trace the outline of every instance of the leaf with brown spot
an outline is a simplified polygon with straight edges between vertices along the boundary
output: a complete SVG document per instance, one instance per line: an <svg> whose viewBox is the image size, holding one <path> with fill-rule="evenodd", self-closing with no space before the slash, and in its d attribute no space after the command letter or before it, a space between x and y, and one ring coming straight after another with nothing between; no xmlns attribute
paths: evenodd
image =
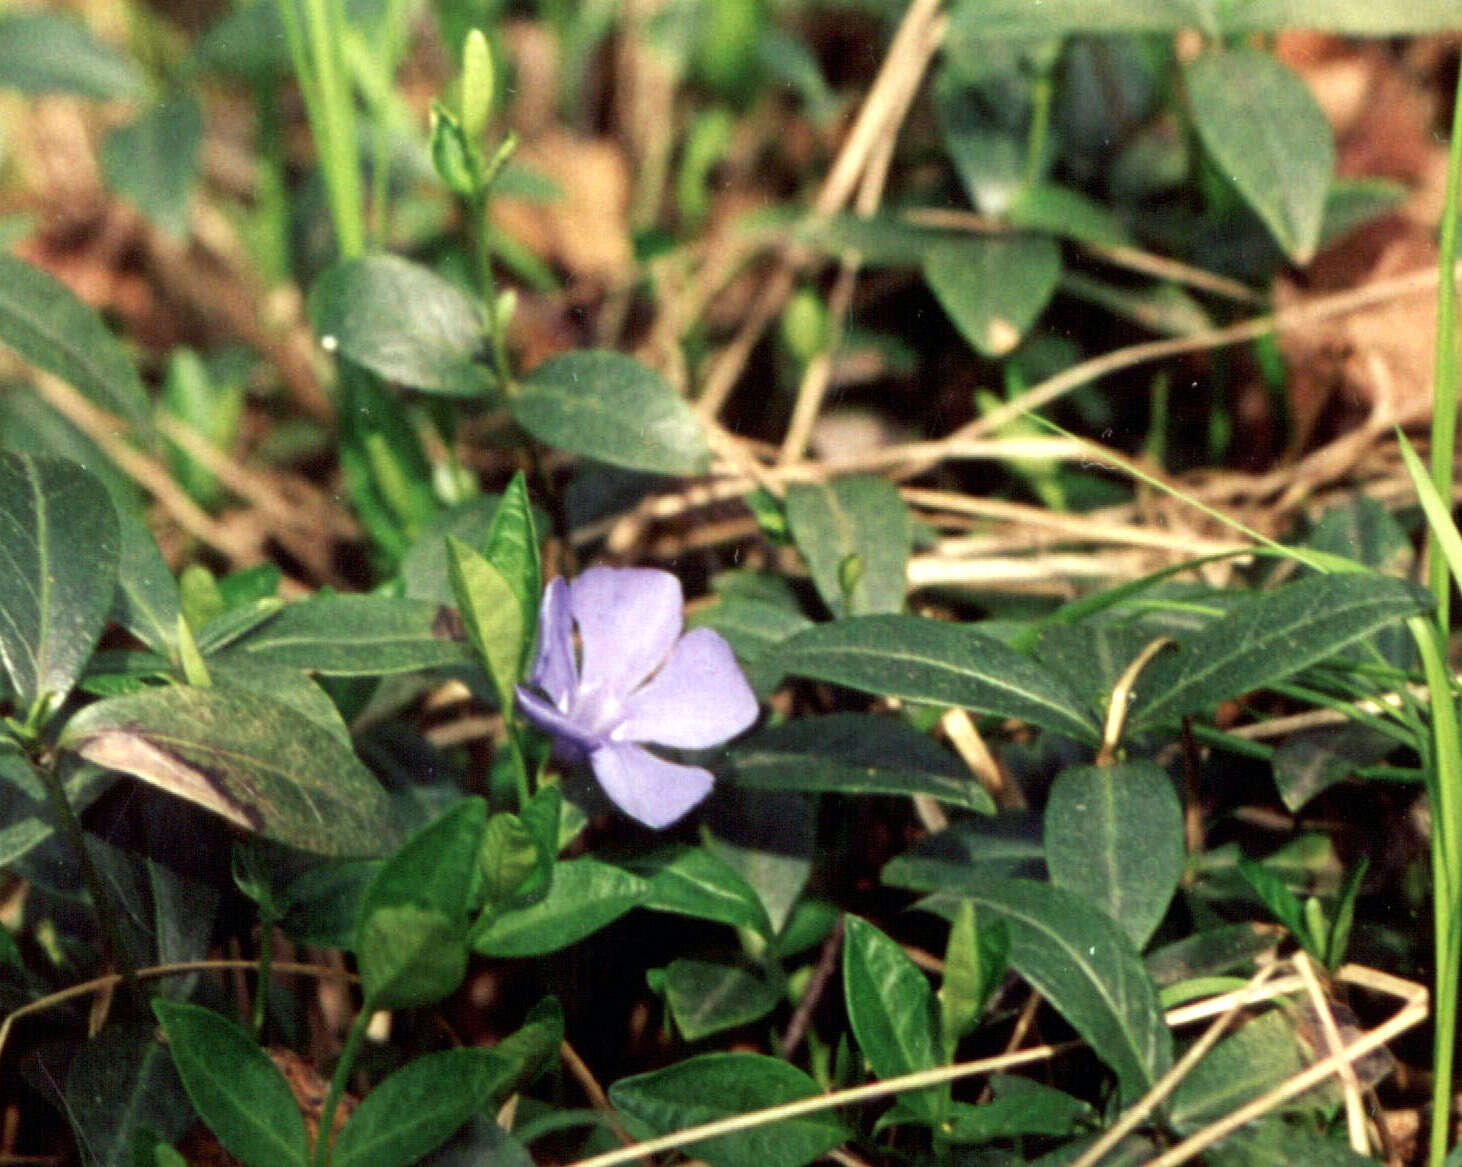
<svg viewBox="0 0 1462 1167"><path fill-rule="evenodd" d="M390 850L397 838L386 793L347 745L327 730L286 705L260 694L234 689L200 688L178 685L108 699L85 708L67 724L59 745L97 764L125 772L214 811L239 826L300 849L331 855L374 855Z"/></svg>

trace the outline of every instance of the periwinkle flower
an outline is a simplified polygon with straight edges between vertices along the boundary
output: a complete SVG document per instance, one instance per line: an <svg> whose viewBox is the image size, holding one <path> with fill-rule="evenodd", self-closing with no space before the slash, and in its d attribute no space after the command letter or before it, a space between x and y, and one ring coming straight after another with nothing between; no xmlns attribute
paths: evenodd
<svg viewBox="0 0 1462 1167"><path fill-rule="evenodd" d="M702 767L668 762L640 744L699 750L721 744L749 727L758 714L758 703L725 640L712 629L698 628L683 635L683 594L677 577L654 569L598 567L586 571L569 583L556 577L546 589L540 610L538 655L527 686L517 687L517 705L527 719L553 736L560 753L587 759L602 789L622 811L650 827L662 828L676 821L709 793L713 776ZM574 629L578 631L579 652L575 650Z"/></svg>

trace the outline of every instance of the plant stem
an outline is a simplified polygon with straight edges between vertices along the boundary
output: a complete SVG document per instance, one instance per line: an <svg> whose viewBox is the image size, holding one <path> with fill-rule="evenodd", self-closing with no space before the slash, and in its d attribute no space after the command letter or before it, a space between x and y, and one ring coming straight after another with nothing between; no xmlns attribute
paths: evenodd
<svg viewBox="0 0 1462 1167"><path fill-rule="evenodd" d="M1448 670L1442 667L1442 688L1431 687L1431 702L1435 720L1442 702L1453 731L1453 754L1443 755L1440 733L1432 768L1434 904L1436 962L1433 1101L1428 1160L1432 1167L1443 1167L1451 1122L1453 1066L1456 1036L1460 915L1462 906L1457 903L1458 859L1462 852L1462 808L1456 807L1462 777L1455 752L1456 708ZM1456 267L1458 248L1459 197L1462 193L1462 80L1459 76L1455 95L1443 214L1439 242L1439 277L1433 391L1434 397L1431 436L1431 477L1442 499L1452 498L1459 390L1457 342ZM1444 663L1450 630L1450 578L1448 565L1430 525L1427 543L1429 582L1436 599L1437 648Z"/></svg>
<svg viewBox="0 0 1462 1167"><path fill-rule="evenodd" d="M332 1153L334 1116L367 1031L373 1011L367 999L356 1017L347 1036L345 1044L337 1061L320 1117L312 1159L312 1167L328 1167Z"/></svg>
<svg viewBox="0 0 1462 1167"><path fill-rule="evenodd" d="M111 899L86 849L83 831L55 767L32 762L33 769L38 771L49 796L55 825L75 856L89 893L110 961L121 975L124 992L140 1005L142 1000L134 961L118 927Z"/></svg>

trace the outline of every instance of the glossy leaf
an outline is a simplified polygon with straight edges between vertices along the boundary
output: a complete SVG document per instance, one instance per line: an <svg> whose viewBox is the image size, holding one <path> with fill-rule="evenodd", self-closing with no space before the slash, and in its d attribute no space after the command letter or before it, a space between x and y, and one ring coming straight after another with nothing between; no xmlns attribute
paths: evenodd
<svg viewBox="0 0 1462 1167"><path fill-rule="evenodd" d="M1190 109L1198 135L1224 175L1230 179L1261 218L1289 258L1298 264L1308 263L1318 245L1328 191L1334 175L1335 148L1328 120L1303 80L1289 68L1259 50L1240 47L1201 55L1187 67L1185 75Z"/></svg>
<svg viewBox="0 0 1462 1167"><path fill-rule="evenodd" d="M833 792L846 794L923 795L991 815L996 809L990 796L958 758L906 722L891 717L846 713L793 719L741 738L727 755L728 779L748 788Z"/></svg>
<svg viewBox="0 0 1462 1167"><path fill-rule="evenodd" d="M38 9L0 13L0 88L12 88L27 93L66 93L99 100L137 98L146 94L147 82L132 60L96 38L77 20Z"/></svg>
<svg viewBox="0 0 1462 1167"><path fill-rule="evenodd" d="M394 255L375 255L341 262L321 275L311 289L309 314L323 346L370 370L384 381L423 391L461 397L480 397L487 392L491 380L486 359L488 339L485 313L472 297L430 270Z"/></svg>
<svg viewBox="0 0 1462 1167"><path fill-rule="evenodd" d="M179 685L103 700L86 708L68 722L59 745L100 765L125 772L220 814L235 825L304 850L337 855L373 855L393 845L395 830L385 792L352 752L334 736L289 707L261 695L233 689L199 688Z"/></svg>
<svg viewBox="0 0 1462 1167"><path fill-rule="evenodd" d="M861 1051L878 1078L886 1079L931 1068L943 1062L937 1030L934 993L927 979L900 946L873 925L855 915L847 917L843 949L843 985L850 1026ZM934 1112L935 1096L928 1091L902 1097L910 1104Z"/></svg>
<svg viewBox="0 0 1462 1167"><path fill-rule="evenodd" d="M757 1021L775 1008L783 998L780 987L763 972L744 967L692 959L677 959L664 970L664 986L668 1007L683 1040L694 1043L710 1035Z"/></svg>
<svg viewBox="0 0 1462 1167"><path fill-rule="evenodd" d="M111 501L99 483L80 466L58 459L0 452L0 657L13 687L27 707L48 694L58 704L71 689L96 644L112 605L120 549L118 521Z"/></svg>
<svg viewBox="0 0 1462 1167"><path fill-rule="evenodd" d="M1165 1024L1154 987L1134 947L1116 923L1074 893L1032 881L976 877L951 893L973 901L980 914L1004 918L1010 934L1010 964L1067 1020L1116 1075L1123 1104L1137 1100L1172 1063L1172 1038ZM951 915L955 905L943 895L922 904Z"/></svg>
<svg viewBox="0 0 1462 1167"><path fill-rule="evenodd" d="M308 1154L307 1133L301 1113L285 1080L268 1056L240 1027L207 1008L155 998L151 1005L161 1024L186 1092L200 1115L226 1150L249 1167L304 1167Z"/></svg>
<svg viewBox="0 0 1462 1167"><path fill-rule="evenodd" d="M439 1146L480 1109L511 1072L511 1064L492 1050L463 1046L421 1055L385 1079L368 1094L335 1138L331 1160L334 1167L395 1167L416 1161Z"/></svg>
<svg viewBox="0 0 1462 1167"><path fill-rule="evenodd" d="M1165 913L1184 870L1183 814L1173 783L1164 770L1150 761L1137 761L1123 764L1069 767L1060 772L1051 789L1044 815L1046 861L1053 884L1087 898L1117 922L1137 949L1142 950Z"/></svg>
<svg viewBox="0 0 1462 1167"><path fill-rule="evenodd" d="M1128 725L1133 731L1177 720L1181 715L1208 710L1222 701L1281 680L1327 658L1348 645L1401 618L1428 610L1432 601L1425 591L1401 580L1347 573L1315 576L1243 599L1223 617L1174 649L1162 653L1149 665L1139 681Z"/></svg>
<svg viewBox="0 0 1462 1167"><path fill-rule="evenodd" d="M413 836L382 866L366 891L360 910L359 935L355 947L368 1009L408 1008L440 1000L456 988L465 972L467 956L466 936L469 910L475 898L478 856L487 822L486 804L478 797L463 800Z"/></svg>
<svg viewBox="0 0 1462 1167"><path fill-rule="evenodd" d="M816 1084L798 1069L779 1059L750 1053L713 1053L690 1058L656 1071L617 1081L608 1092L615 1107L659 1135L809 1097L820 1093ZM850 1133L828 1112L820 1112L686 1145L690 1153L714 1167L800 1167L846 1139Z"/></svg>
<svg viewBox="0 0 1462 1167"><path fill-rule="evenodd" d="M521 427L546 444L611 465L668 475L697 475L708 469L710 455L706 434L694 411L657 372L620 353L584 349L552 358L525 376L510 401L510 412Z"/></svg>
<svg viewBox="0 0 1462 1167"><path fill-rule="evenodd" d="M197 177L200 150L204 131L202 111L193 95L178 92L145 112L134 122L113 129L103 142L100 158L108 184L163 231L181 241L189 232L189 199Z"/></svg>
<svg viewBox="0 0 1462 1167"><path fill-rule="evenodd" d="M1004 356L1013 350L1049 302L1060 274L1060 253L1054 242L1042 236L973 236L965 240L939 243L929 250L921 267L927 284L960 332L980 354L991 358Z"/></svg>
<svg viewBox="0 0 1462 1167"><path fill-rule="evenodd" d="M962 707L996 716L1016 718L1078 738L1093 739L1096 730L1075 694L1036 664L993 639L956 624L909 615L880 615L849 618L807 629L781 644L776 660L789 674L830 682L871 693L932 704Z"/></svg>
<svg viewBox="0 0 1462 1167"><path fill-rule="evenodd" d="M631 861L626 865L649 880L649 889L642 906L648 909L719 922L735 927L749 927L768 937L772 934L770 922L759 896L734 867L704 848L675 845Z"/></svg>
<svg viewBox="0 0 1462 1167"><path fill-rule="evenodd" d="M461 664L471 659L464 637L455 616L437 605L382 595L319 595L289 604L229 645L227 656L256 663L295 668L332 676L381 676Z"/></svg>
<svg viewBox="0 0 1462 1167"><path fill-rule="evenodd" d="M151 411L148 396L129 357L95 312L52 276L10 255L0 252L0 342L26 361L65 380L94 403L128 421L145 433ZM6 46L5 36L0 34L0 46Z"/></svg>
<svg viewBox="0 0 1462 1167"><path fill-rule="evenodd" d="M470 939L473 948L484 955L502 957L543 955L569 946L604 927L644 901L649 890L646 881L629 872L586 856L556 863L547 897L533 904L485 917Z"/></svg>
<svg viewBox="0 0 1462 1167"><path fill-rule="evenodd" d="M904 606L907 562L912 536L911 522L898 488L886 479L872 476L849 476L827 483L791 483L787 489L785 504L792 537L809 566L815 586L829 610L837 616L900 612Z"/></svg>

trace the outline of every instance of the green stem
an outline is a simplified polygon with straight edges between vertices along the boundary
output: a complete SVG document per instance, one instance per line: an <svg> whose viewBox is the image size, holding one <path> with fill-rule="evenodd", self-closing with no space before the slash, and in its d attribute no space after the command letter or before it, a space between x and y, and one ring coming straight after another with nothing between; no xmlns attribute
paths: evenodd
<svg viewBox="0 0 1462 1167"><path fill-rule="evenodd" d="M1024 184L1028 187L1034 185L1039 179L1049 131L1051 107L1054 95L1054 83L1050 70L1046 68L1033 82L1032 97L1033 105L1024 177Z"/></svg>
<svg viewBox="0 0 1462 1167"><path fill-rule="evenodd" d="M1457 903L1459 857L1462 853L1462 807L1456 805L1462 797L1462 779L1457 762L1456 710L1445 660L1450 628L1450 570L1430 525L1427 546L1430 585L1437 602L1436 623L1441 689L1429 674L1434 723L1437 727L1437 756L1432 759L1434 910L1436 961L1433 1103L1428 1160L1431 1167L1443 1167L1450 1128L1458 996L1459 931L1462 927L1462 904ZM1459 76L1456 91L1439 246L1440 271L1433 389L1434 399L1431 439L1431 477L1442 499L1452 498L1459 390L1457 342L1456 267L1458 252L1459 197L1462 193L1462 80ZM1444 704L1452 730L1451 753L1444 753L1438 709Z"/></svg>
<svg viewBox="0 0 1462 1167"><path fill-rule="evenodd" d="M358 1056L374 1011L367 999L353 1022L336 1065L321 1113L312 1160L312 1167L328 1167L332 1153L334 1117L347 1082Z"/></svg>
<svg viewBox="0 0 1462 1167"><path fill-rule="evenodd" d="M139 1006L143 1000L137 979L135 963L118 927L112 902L86 848L82 828L55 767L33 763L33 769L38 771L47 791L56 827L75 856L89 893L110 961L121 975L124 991Z"/></svg>
<svg viewBox="0 0 1462 1167"><path fill-rule="evenodd" d="M273 949L272 939L275 920L273 914L261 904L261 946L257 968L255 992L251 1013L251 1030L256 1042L261 1040L267 1015L268 988L270 983Z"/></svg>

